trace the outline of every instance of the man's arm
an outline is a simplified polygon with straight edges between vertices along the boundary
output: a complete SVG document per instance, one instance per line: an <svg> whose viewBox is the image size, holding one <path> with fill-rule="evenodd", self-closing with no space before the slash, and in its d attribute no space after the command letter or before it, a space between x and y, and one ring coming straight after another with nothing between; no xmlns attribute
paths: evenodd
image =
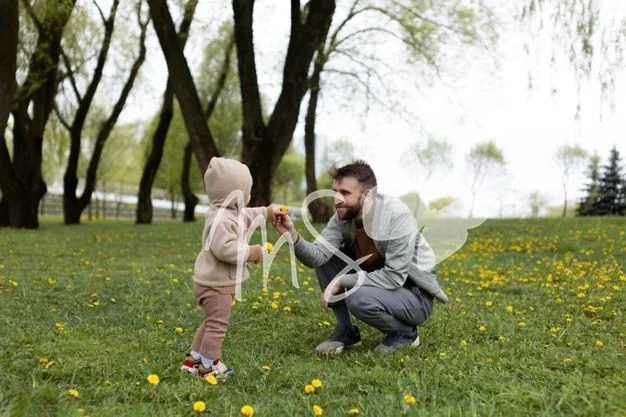
<svg viewBox="0 0 626 417"><path fill-rule="evenodd" d="M339 220L336 215L331 218L326 227L318 237L311 243L302 238L296 229L292 219L287 214L275 216L274 226L280 234L289 233L294 241L295 256L305 265L312 268L324 264L337 252L339 252L343 242L343 237L341 233L341 225Z"/></svg>

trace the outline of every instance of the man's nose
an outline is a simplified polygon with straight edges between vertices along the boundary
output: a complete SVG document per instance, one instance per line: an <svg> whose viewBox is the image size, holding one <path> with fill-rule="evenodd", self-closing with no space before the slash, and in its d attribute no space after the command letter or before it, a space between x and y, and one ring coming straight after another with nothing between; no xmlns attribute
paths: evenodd
<svg viewBox="0 0 626 417"><path fill-rule="evenodd" d="M333 199L333 204L336 206L338 206L342 201L343 203L343 199L339 193L336 193Z"/></svg>

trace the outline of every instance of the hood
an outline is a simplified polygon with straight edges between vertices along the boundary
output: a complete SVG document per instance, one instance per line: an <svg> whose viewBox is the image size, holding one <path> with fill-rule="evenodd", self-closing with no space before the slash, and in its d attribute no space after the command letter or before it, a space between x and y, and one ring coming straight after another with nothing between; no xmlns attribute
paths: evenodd
<svg viewBox="0 0 626 417"><path fill-rule="evenodd" d="M227 207L239 209L244 207L249 203L252 184L252 178L248 167L236 160L218 157L212 157L204 176L205 189L209 198L211 205L221 205L224 201L229 200ZM239 192L243 197L244 201L240 202L240 198L236 198L234 193Z"/></svg>

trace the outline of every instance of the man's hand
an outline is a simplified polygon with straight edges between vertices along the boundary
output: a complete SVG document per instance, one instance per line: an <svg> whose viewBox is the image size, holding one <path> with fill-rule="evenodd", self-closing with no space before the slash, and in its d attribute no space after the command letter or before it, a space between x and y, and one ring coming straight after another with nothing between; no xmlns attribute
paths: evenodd
<svg viewBox="0 0 626 417"><path fill-rule="evenodd" d="M325 311L328 307L328 297L339 294L343 289L341 285L340 286L341 277L337 277L331 281L325 290L322 294L321 299L321 306Z"/></svg>

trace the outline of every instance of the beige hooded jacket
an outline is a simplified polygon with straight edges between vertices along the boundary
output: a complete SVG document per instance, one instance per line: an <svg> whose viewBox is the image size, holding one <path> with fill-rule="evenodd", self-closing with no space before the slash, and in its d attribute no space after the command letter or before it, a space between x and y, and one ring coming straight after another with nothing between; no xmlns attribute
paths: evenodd
<svg viewBox="0 0 626 417"><path fill-rule="evenodd" d="M204 177L205 188L211 204L205 216L205 223L202 235L202 248L196 258L194 270L194 282L200 285L208 287L232 287L234 293L238 269L237 265L239 261L243 281L249 278L248 261L259 261L261 257L261 247L257 245L249 246L245 236L253 220L259 216L266 222L268 217L269 208L264 207L250 208L245 207L249 201L252 184L252 178L247 166L235 160L213 157L210 161Z"/></svg>

